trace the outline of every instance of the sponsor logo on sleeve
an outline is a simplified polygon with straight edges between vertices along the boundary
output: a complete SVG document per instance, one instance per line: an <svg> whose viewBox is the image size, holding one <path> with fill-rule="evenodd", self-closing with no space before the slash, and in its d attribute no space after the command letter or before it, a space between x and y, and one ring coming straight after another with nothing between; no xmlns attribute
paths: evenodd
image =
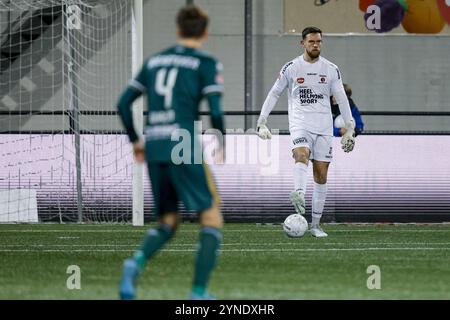
<svg viewBox="0 0 450 320"><path fill-rule="evenodd" d="M284 74L288 67L293 64L292 60L291 62L287 63L283 68L281 72L281 74Z"/></svg>
<svg viewBox="0 0 450 320"><path fill-rule="evenodd" d="M291 62L290 62L285 65L284 66L279 74L277 79L280 80L282 76L282 74L283 76L289 66L293 64L292 60Z"/></svg>

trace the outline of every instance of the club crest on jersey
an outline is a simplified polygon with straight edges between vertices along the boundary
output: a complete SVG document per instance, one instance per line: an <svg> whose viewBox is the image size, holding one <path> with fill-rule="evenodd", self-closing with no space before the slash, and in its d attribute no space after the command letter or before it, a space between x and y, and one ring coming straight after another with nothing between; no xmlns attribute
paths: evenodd
<svg viewBox="0 0 450 320"><path fill-rule="evenodd" d="M296 79L297 83L302 84L304 83L305 79L302 77L300 77Z"/></svg>
<svg viewBox="0 0 450 320"><path fill-rule="evenodd" d="M327 80L326 76L321 76L320 79L319 83L322 84L327 84Z"/></svg>

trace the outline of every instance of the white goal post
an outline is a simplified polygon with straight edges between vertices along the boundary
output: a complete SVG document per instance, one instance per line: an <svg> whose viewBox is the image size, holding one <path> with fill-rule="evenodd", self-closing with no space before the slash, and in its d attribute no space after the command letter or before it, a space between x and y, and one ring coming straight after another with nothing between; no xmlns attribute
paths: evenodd
<svg viewBox="0 0 450 320"><path fill-rule="evenodd" d="M132 21L132 70L134 76L139 70L143 61L143 0L133 0ZM133 163L133 191L132 214L132 224L135 226L140 226L144 225L144 210L143 171L143 165L136 162ZM143 99L141 98L133 104L133 117L137 132L141 134L143 133Z"/></svg>

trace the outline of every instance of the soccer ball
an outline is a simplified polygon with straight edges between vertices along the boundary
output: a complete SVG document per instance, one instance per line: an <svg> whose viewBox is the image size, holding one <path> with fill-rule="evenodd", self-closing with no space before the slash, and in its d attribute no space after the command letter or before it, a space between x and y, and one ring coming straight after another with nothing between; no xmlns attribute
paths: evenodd
<svg viewBox="0 0 450 320"><path fill-rule="evenodd" d="M283 224L283 229L287 236L292 237L301 237L304 235L308 228L308 224L306 220L302 215L298 214L292 214L286 218Z"/></svg>

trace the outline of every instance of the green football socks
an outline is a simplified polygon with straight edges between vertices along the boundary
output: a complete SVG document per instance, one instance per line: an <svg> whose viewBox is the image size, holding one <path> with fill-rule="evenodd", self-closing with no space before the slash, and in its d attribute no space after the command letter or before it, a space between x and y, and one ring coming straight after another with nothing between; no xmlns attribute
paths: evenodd
<svg viewBox="0 0 450 320"><path fill-rule="evenodd" d="M140 273L144 269L146 262L156 254L172 237L174 232L170 226L164 224L160 224L157 228L149 229L144 239L140 249L134 253L134 259L136 260L139 272Z"/></svg>
<svg viewBox="0 0 450 320"><path fill-rule="evenodd" d="M201 296L205 294L210 275L216 263L217 257L219 254L219 250L222 239L222 235L220 229L209 227L203 227L200 232L199 243L195 265L195 271L192 292Z"/></svg>

